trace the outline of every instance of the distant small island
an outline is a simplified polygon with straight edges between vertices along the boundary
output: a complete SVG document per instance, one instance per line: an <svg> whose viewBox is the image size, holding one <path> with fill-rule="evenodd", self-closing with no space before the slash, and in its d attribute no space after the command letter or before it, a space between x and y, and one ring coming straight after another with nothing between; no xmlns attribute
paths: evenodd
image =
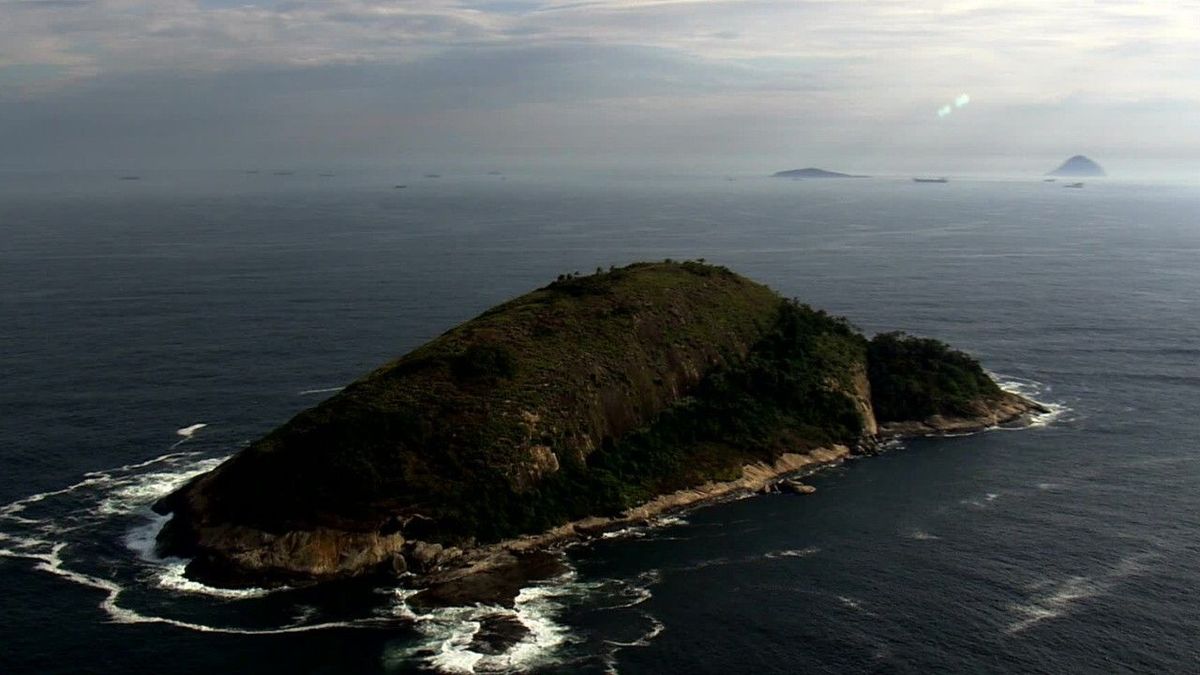
<svg viewBox="0 0 1200 675"><path fill-rule="evenodd" d="M817 178L821 179L832 178L866 178L869 176L861 175L856 175L830 171L813 167L808 168L787 170L774 173L772 177L791 178Z"/></svg>
<svg viewBox="0 0 1200 675"><path fill-rule="evenodd" d="M1064 163L1054 170L1045 175L1049 176L1078 177L1101 177L1106 176L1106 172L1099 164L1087 157L1082 155L1075 155L1066 160Z"/></svg>
<svg viewBox="0 0 1200 675"><path fill-rule="evenodd" d="M880 438L973 432L1044 410L1036 403L1001 389L974 359L937 341L888 332L868 339L847 321L788 299L725 268L697 262L668 261L562 275L555 282L491 309L342 389L158 502L154 510L173 516L157 536L160 554L191 558L186 576L216 585L270 585L387 572L426 588L414 601L469 603L517 591L506 580L521 579L540 551L568 540L640 523L662 513L741 494L777 490L806 494L814 489L788 478L818 466L880 451Z"/></svg>

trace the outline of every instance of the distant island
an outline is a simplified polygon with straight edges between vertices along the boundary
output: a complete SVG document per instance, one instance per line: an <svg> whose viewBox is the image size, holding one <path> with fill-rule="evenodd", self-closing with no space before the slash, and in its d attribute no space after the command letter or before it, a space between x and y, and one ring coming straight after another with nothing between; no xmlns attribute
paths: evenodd
<svg viewBox="0 0 1200 675"><path fill-rule="evenodd" d="M1107 175L1101 166L1086 156L1080 155L1075 155L1066 160L1064 163L1054 170L1045 174L1049 176L1076 177L1102 177Z"/></svg>
<svg viewBox="0 0 1200 675"><path fill-rule="evenodd" d="M553 283L501 304L359 379L157 502L155 510L172 516L157 536L160 554L191 558L186 575L213 585L272 585L376 573L416 573L407 581L425 588L414 601L475 602L549 546L636 523L662 513L729 496L776 488L805 495L814 489L788 477L820 465L877 452L886 437L970 432L1012 421L1043 408L1031 401L1000 389L973 358L938 341L889 332L867 339L846 320L792 301L727 269L698 262L668 261L562 275Z"/></svg>
<svg viewBox="0 0 1200 675"><path fill-rule="evenodd" d="M781 171L774 173L772 177L793 178L866 178L869 176L861 175L855 175L824 170L819 168L811 167L807 168Z"/></svg>

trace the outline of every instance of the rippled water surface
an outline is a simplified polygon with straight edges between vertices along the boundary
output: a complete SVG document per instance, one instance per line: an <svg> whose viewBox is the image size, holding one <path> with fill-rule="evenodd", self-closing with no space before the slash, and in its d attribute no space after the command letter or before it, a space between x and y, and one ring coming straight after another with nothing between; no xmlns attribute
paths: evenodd
<svg viewBox="0 0 1200 675"><path fill-rule="evenodd" d="M1200 662L1200 459L1194 439L1200 404L1200 189L1099 182L1075 191L1034 180L919 185L899 180L802 182L755 179L540 181L518 175L417 180L397 191L392 177L362 174L330 179L232 174L221 176L145 176L135 183L94 176L10 176L0 191L0 406L0 672L335 673L538 670L544 672L1194 672ZM366 579L309 589L217 591L182 578L182 561L157 559L149 546L161 521L147 510L154 499L371 368L501 301L567 272L664 257L707 258L848 318L869 332L896 328L941 338L975 354L1008 385L1054 406L1033 428L908 443L883 456L838 466L812 477L816 496L763 496L710 507L567 550L567 573L523 590L514 607L414 611L400 588ZM508 627L517 642L482 639Z"/></svg>

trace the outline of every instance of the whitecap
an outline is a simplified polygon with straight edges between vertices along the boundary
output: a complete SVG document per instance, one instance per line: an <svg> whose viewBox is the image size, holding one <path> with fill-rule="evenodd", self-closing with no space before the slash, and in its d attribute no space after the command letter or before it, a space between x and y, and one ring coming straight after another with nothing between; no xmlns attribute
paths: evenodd
<svg viewBox="0 0 1200 675"><path fill-rule="evenodd" d="M299 391L297 395L304 396L317 394L338 392L344 389L344 386L336 386L338 387L318 388Z"/></svg>
<svg viewBox="0 0 1200 675"><path fill-rule="evenodd" d="M1042 621L1062 616L1068 612L1072 603L1098 595L1106 590L1103 586L1091 579L1081 576L1074 576L1052 585L1049 592L1032 599L1029 603L1011 605L1010 609L1021 618L1007 625L1006 632L1010 634L1020 632Z"/></svg>
<svg viewBox="0 0 1200 675"><path fill-rule="evenodd" d="M196 459L183 455L184 462L172 461L176 458L164 460L165 469L161 470L115 478L110 476L103 487L109 488L106 495L96 508L97 513L104 515L115 515L132 513L154 502L170 493L192 477L211 470L224 461L225 457L205 459Z"/></svg>
<svg viewBox="0 0 1200 675"><path fill-rule="evenodd" d="M645 537L647 533L644 526L632 526L625 528L604 532L600 536L601 539L609 539L633 537Z"/></svg>
<svg viewBox="0 0 1200 675"><path fill-rule="evenodd" d="M1072 575L1057 579L1043 579L1029 585L1028 590L1035 594L1025 602L1010 604L1009 609L1017 618L1006 626L1005 633L1010 634L1019 633L1043 621L1067 615L1082 601L1107 594L1125 579L1142 574L1149 569L1148 562L1161 556L1156 552L1143 552L1120 559L1115 564L1092 575Z"/></svg>
<svg viewBox="0 0 1200 675"><path fill-rule="evenodd" d="M196 423L176 430L176 434L185 438L190 438L199 430L208 426L206 423Z"/></svg>
<svg viewBox="0 0 1200 675"><path fill-rule="evenodd" d="M766 553L763 557L767 559L788 558L797 558L806 557L818 553L821 549L814 547L807 547L802 549L789 549L777 551L773 551Z"/></svg>
<svg viewBox="0 0 1200 675"><path fill-rule="evenodd" d="M686 525L690 522L683 517L678 515L668 515L666 516L661 516L651 521L651 526L664 527L679 525Z"/></svg>
<svg viewBox="0 0 1200 675"><path fill-rule="evenodd" d="M850 609L859 612L869 615L874 615L865 608L862 601L852 597L843 595L836 595L835 597L841 604Z"/></svg>

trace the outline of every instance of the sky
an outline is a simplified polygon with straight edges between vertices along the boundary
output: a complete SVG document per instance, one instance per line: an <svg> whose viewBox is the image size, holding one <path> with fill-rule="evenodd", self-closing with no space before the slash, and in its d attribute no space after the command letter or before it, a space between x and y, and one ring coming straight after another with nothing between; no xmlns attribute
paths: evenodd
<svg viewBox="0 0 1200 675"><path fill-rule="evenodd" d="M671 166L695 171L770 170L807 166L863 172L892 170L1045 171L1071 154L1086 153L1119 175L1118 167L1200 174L1200 0L1002 0L916 1L902 0L261 0L0 0L0 168L193 168L428 165L556 163L566 166Z"/></svg>

